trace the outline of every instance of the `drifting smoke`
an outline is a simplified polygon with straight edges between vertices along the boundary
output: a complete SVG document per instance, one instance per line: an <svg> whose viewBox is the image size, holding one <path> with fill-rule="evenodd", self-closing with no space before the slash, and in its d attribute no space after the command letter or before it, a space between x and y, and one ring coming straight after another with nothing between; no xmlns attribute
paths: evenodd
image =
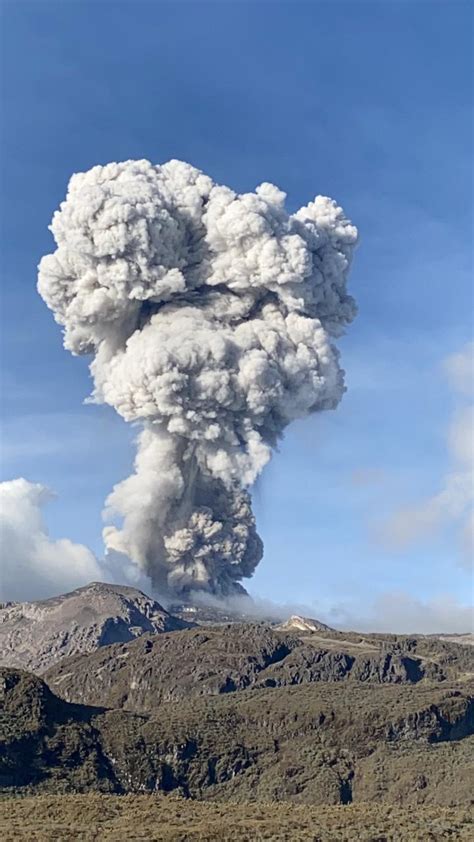
<svg viewBox="0 0 474 842"><path fill-rule="evenodd" d="M126 421L142 423L134 474L116 486L107 500L107 518L121 517L121 528L110 524L103 530L107 550L125 554L149 575L158 591L178 593L200 588L220 595L238 592L240 579L251 576L262 555L262 543L257 533L248 489L270 458L272 449L290 421L319 410L336 408L344 391L343 373L332 341L356 315L354 300L346 293L346 279L358 233L334 201L320 196L291 216L284 209L285 194L271 184L261 184L254 193L238 195L184 162L171 161L159 167L142 160L96 167L71 178L68 195L51 223L58 250L40 260L38 289L64 330L64 346L74 354L94 354L90 368L94 382L93 401L109 403Z"/></svg>

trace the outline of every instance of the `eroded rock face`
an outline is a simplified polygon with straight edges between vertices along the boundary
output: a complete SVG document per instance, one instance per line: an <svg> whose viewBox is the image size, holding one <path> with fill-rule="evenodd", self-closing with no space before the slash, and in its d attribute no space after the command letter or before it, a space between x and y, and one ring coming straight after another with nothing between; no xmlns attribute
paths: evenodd
<svg viewBox="0 0 474 842"><path fill-rule="evenodd" d="M101 647L115 643L130 641L145 633L159 633L189 628L192 624L171 615L157 602L140 591L127 586L92 583L87 586L65 594L42 601L19 603L7 603L0 606L0 665L18 667L41 673L65 657L81 653L89 653Z"/></svg>

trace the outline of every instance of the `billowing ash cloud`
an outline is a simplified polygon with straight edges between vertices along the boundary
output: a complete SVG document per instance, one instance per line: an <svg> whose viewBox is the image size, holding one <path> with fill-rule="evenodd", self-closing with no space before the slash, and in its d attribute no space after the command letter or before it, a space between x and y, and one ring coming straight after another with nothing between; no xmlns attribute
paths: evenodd
<svg viewBox="0 0 474 842"><path fill-rule="evenodd" d="M236 592L241 578L251 576L262 555L248 490L270 457L272 449L290 421L319 410L336 408L345 388L333 340L355 316L354 300L346 293L346 281L357 232L334 201L320 196L291 216L284 208L285 193L265 182L252 193L238 195L184 162L172 161L157 167L146 160L99 166L71 178L68 194L51 225L58 249L40 261L38 290L64 329L64 346L75 354L92 354L93 401L111 404L126 421L141 423L134 474L115 487L107 501L108 519L121 517L121 526L109 525L103 531L107 548L127 555L149 575L158 590L178 593L200 588L219 594Z"/></svg>

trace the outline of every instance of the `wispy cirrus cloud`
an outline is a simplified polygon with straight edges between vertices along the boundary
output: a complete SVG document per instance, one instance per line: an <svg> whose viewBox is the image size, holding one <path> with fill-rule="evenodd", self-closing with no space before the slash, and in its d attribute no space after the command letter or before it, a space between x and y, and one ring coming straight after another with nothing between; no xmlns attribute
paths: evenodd
<svg viewBox="0 0 474 842"><path fill-rule="evenodd" d="M404 550L418 542L435 536L446 527L454 526L458 533L458 554L459 564L466 569L470 569L473 563L474 479L474 405L465 405L465 396L474 397L474 343L469 343L459 352L451 355L443 362L443 368L452 388L458 393L458 403L446 435L446 444L450 458L450 470L440 479L439 488L433 495L411 504L402 505L377 526L377 535L384 545L396 550Z"/></svg>
<svg viewBox="0 0 474 842"><path fill-rule="evenodd" d="M450 355L445 359L443 367L448 378L452 385L457 391L470 397L474 396L474 342L468 342L461 351Z"/></svg>

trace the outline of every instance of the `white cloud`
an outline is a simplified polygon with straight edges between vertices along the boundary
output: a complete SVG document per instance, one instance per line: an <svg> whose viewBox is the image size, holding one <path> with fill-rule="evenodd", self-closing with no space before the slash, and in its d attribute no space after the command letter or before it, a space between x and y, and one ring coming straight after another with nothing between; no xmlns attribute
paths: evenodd
<svg viewBox="0 0 474 842"><path fill-rule="evenodd" d="M458 411L455 415L450 426L448 433L448 442L449 448L454 459L460 466L472 471L474 464L474 406L470 406Z"/></svg>
<svg viewBox="0 0 474 842"><path fill-rule="evenodd" d="M403 591L394 591L382 594L376 598L370 608L361 610L344 604L336 606L327 614L326 621L341 628L365 631L374 631L398 633L464 633L474 630L472 608L461 603L451 595L444 594L429 600L421 600Z"/></svg>
<svg viewBox="0 0 474 842"><path fill-rule="evenodd" d="M117 553L109 554L105 560L98 559L89 548L65 538L55 540L49 536L43 517L42 507L56 498L54 492L41 484L20 478L0 483L0 601L24 601L42 599L80 587L92 581L106 581L129 584L149 592L151 582L125 557Z"/></svg>
<svg viewBox="0 0 474 842"><path fill-rule="evenodd" d="M364 632L411 633L465 633L473 630L473 613L471 608L461 603L451 594L441 594L431 599L423 600L400 590L379 594L370 604L364 598L358 603L345 601L338 604L325 600L310 605L286 603L277 603L254 595L250 597L232 597L222 600L209 594L195 594L196 603L233 610L261 619L285 620L293 615L316 619L338 629L353 630Z"/></svg>
<svg viewBox="0 0 474 842"><path fill-rule="evenodd" d="M104 572L94 554L86 547L66 539L53 540L49 536L42 516L42 507L54 498L54 494L45 486L20 478L0 484L0 545L1 551L0 574L0 600L22 600L43 598L83 585L91 581L104 578Z"/></svg>
<svg viewBox="0 0 474 842"><path fill-rule="evenodd" d="M445 372L453 387L458 391L465 394L470 395L474 395L474 367L473 363L474 355L474 342L468 342L460 352L452 354L446 358L443 365Z"/></svg>
<svg viewBox="0 0 474 842"><path fill-rule="evenodd" d="M440 481L440 487L437 493L415 504L402 506L381 524L378 533L384 544L396 549L405 549L415 542L434 537L443 529L454 524L459 534L459 562L462 567L470 570L474 556L473 531L472 527L474 507L474 406L459 406L455 412L447 433L447 446L451 459L451 469ZM474 363L473 353L474 343L469 343L460 353L451 355L444 363L444 368L448 375L452 386L460 393L467 394L472 390Z"/></svg>

